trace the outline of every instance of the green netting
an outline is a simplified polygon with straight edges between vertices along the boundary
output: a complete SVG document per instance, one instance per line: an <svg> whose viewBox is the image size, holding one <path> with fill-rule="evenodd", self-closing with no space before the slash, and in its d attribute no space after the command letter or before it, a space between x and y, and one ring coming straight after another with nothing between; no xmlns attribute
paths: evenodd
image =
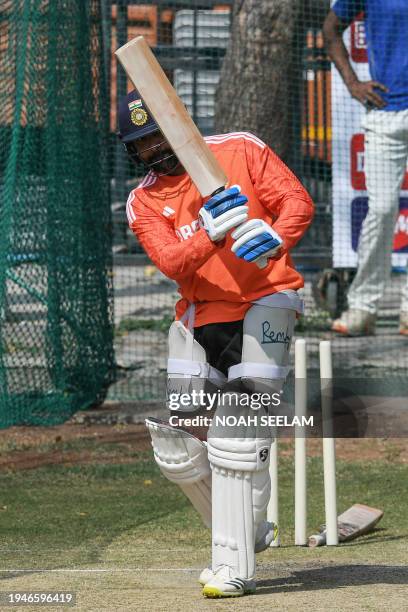
<svg viewBox="0 0 408 612"><path fill-rule="evenodd" d="M0 6L0 306L0 426L25 423L46 424L61 422L78 409L99 401L111 381L113 368L111 276L111 229L108 160L109 114L103 56L101 9L99 0L3 0Z"/></svg>

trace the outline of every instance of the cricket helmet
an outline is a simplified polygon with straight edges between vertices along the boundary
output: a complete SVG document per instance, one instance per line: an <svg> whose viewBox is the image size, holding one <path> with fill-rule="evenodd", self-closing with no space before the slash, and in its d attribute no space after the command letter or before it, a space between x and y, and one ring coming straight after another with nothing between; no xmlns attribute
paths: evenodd
<svg viewBox="0 0 408 612"><path fill-rule="evenodd" d="M138 139L153 133L159 131L159 128L143 101L138 91L134 89L125 96L120 99L118 110L118 125L119 129L118 136L124 144Z"/></svg>
<svg viewBox="0 0 408 612"><path fill-rule="evenodd" d="M135 89L122 98L119 103L119 130L118 135L122 142L126 151L133 162L138 166L142 164L147 170L151 170L157 174L163 176L169 174L181 164L163 135L161 142L150 145L145 151L153 151L154 154L149 162L143 160L137 146L136 141L154 133L161 133L159 128L140 96L140 93Z"/></svg>

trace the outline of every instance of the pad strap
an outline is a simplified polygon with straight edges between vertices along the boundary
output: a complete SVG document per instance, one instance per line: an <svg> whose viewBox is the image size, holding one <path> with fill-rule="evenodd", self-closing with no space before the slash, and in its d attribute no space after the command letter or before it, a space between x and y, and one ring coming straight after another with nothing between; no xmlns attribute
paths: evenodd
<svg viewBox="0 0 408 612"><path fill-rule="evenodd" d="M209 379L219 384L219 386L224 386L227 380L223 373L211 366L207 363L185 359L169 358L167 364L167 370L168 374L185 376L196 376L202 378Z"/></svg>
<svg viewBox="0 0 408 612"><path fill-rule="evenodd" d="M285 380L291 368L288 366L279 366L271 364L248 362L242 362L230 367L228 371L228 382L236 379L245 377L271 379L275 380L280 379Z"/></svg>
<svg viewBox="0 0 408 612"><path fill-rule="evenodd" d="M304 302L299 296L297 292L293 290L286 290L272 294L264 296L253 301L252 303L261 305L266 306L286 309L291 310L295 310L298 314L303 314L304 308Z"/></svg>
<svg viewBox="0 0 408 612"><path fill-rule="evenodd" d="M195 304L191 303L183 315L180 320L186 327L189 333L188 332L186 336L185 353L186 359L192 359L193 355L194 334L195 310Z"/></svg>
<svg viewBox="0 0 408 612"><path fill-rule="evenodd" d="M237 438L209 438L208 443L208 458L212 466L216 466L222 468L250 472L261 471L269 466L269 450L271 443L271 438L260 438L244 440Z"/></svg>

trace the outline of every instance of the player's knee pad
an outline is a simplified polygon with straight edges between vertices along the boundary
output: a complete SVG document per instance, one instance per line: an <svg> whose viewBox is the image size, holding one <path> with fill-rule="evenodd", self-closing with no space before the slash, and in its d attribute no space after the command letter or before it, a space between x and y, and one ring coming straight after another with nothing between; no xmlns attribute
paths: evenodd
<svg viewBox="0 0 408 612"><path fill-rule="evenodd" d="M194 398L199 397L199 392L212 393L224 386L227 380L223 373L208 364L205 350L194 338L192 332L179 321L174 321L171 326L169 332L169 356L167 366L167 404L169 408L184 411L192 411L197 410L201 407L194 402ZM183 394L183 402L180 400ZM190 397L190 403L186 400Z"/></svg>
<svg viewBox="0 0 408 612"><path fill-rule="evenodd" d="M165 477L169 480L179 485L200 515L205 525L209 527L211 523L211 471L208 459L207 445L191 434L182 430L174 428L151 417L145 421L146 425L150 432L155 459Z"/></svg>
<svg viewBox="0 0 408 612"><path fill-rule="evenodd" d="M208 439L208 456L212 470L212 512L213 572L222 565L227 565L235 570L239 577L251 579L255 573L255 556L254 549L255 537L258 526L264 518L270 495L269 459L271 440L268 430L260 437L253 437L260 433L256 427L243 427L236 430L236 436L226 438L221 435L223 430L218 427L210 428ZM253 411L247 410L247 414L254 415Z"/></svg>
<svg viewBox="0 0 408 612"><path fill-rule="evenodd" d="M246 313L243 325L243 335L242 358L240 363L229 368L228 381L241 380L244 388L250 391L280 391L289 371L289 359L290 349L296 317L296 312L302 312L302 302L295 291L286 291L267 296L256 301Z"/></svg>

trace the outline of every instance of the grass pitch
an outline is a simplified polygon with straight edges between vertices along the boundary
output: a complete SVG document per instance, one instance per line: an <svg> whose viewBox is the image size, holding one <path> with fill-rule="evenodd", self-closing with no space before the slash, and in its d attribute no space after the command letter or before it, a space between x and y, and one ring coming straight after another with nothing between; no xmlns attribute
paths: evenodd
<svg viewBox="0 0 408 612"><path fill-rule="evenodd" d="M384 517L374 532L348 544L315 549L293 547L293 463L289 448L282 444L283 456L280 465L280 507L282 548L268 550L258 556L258 589L256 594L237 600L211 601L203 599L196 580L200 571L210 560L210 537L184 496L159 473L148 450L136 450L131 444L105 443L87 438L57 445L60 451L69 453L73 463L17 471L4 469L0 475L0 516L2 528L0 572L2 581L1 591L56 590L77 591L77 610L178 611L184 610L296 610L301 607L316 610L405 610L408 579L408 465L401 460L394 444L390 445L384 459L358 460L358 455L337 462L339 513L358 501L384 509ZM323 478L321 458L316 456L308 458L308 521L311 534L324 519ZM79 466L72 459L76 451L80 458L86 448L87 462ZM53 452L53 443L46 443L38 452Z"/></svg>

